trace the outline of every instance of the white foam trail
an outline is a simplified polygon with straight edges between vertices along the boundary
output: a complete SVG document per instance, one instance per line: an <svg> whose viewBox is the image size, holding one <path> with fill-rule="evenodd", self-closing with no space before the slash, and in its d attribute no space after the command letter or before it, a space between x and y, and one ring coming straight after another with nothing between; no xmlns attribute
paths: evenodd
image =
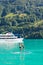
<svg viewBox="0 0 43 65"><path fill-rule="evenodd" d="M32 52L28 51L30 52L11 52L11 54L32 54Z"/></svg>

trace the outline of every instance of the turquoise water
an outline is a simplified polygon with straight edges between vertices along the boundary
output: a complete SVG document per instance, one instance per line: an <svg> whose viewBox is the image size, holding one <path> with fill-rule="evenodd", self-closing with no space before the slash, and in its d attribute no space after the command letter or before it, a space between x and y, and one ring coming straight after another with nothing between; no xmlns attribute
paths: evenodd
<svg viewBox="0 0 43 65"><path fill-rule="evenodd" d="M41 39L42 40L37 39L39 40L35 39L37 40L33 39L35 40L25 39L23 43L25 47L21 52L19 48L19 43L15 44L17 43L12 44L11 46L9 45L3 44L5 43L1 44L0 45L0 65L43 65L43 40Z"/></svg>

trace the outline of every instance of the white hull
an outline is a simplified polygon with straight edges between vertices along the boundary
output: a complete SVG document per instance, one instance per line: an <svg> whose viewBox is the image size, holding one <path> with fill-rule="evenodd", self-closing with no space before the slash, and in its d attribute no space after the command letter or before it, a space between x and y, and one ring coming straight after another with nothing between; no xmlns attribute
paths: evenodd
<svg viewBox="0 0 43 65"><path fill-rule="evenodd" d="M22 43L23 42L23 38L19 38L15 39L0 39L0 43Z"/></svg>

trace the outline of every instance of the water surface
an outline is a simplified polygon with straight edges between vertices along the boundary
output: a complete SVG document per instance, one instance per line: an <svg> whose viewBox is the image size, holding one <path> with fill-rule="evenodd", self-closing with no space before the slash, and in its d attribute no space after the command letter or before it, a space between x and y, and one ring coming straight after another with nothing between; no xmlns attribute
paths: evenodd
<svg viewBox="0 0 43 65"><path fill-rule="evenodd" d="M30 40L32 39L24 39L23 43L25 48L21 51L20 51L19 47L19 43L15 43L11 45L7 45L3 43L2 45L0 42L0 65L43 65L43 40L41 39L36 40L38 39L35 40L35 39Z"/></svg>

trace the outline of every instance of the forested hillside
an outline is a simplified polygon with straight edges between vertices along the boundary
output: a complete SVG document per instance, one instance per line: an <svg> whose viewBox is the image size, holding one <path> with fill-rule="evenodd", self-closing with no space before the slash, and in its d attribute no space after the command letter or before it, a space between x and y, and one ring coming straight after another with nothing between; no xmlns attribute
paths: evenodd
<svg viewBox="0 0 43 65"><path fill-rule="evenodd" d="M43 0L0 0L0 33L13 32L15 34L20 34L21 37L32 39L37 39L35 38L39 39L43 38Z"/></svg>

